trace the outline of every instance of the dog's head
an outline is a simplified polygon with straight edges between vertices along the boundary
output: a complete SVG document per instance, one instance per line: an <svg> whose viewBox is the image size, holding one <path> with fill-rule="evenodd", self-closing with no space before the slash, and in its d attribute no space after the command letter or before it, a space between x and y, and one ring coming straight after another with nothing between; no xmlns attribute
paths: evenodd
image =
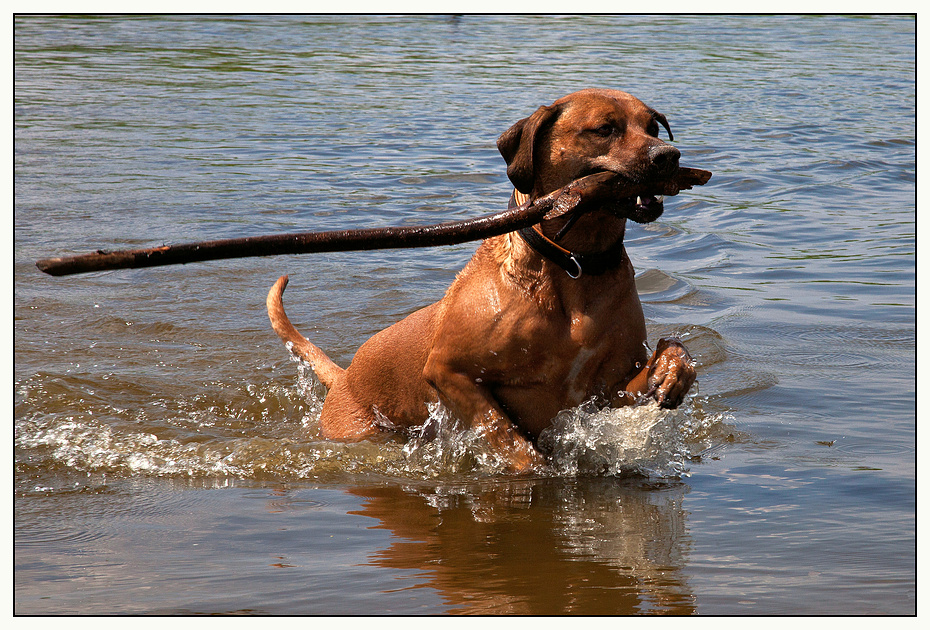
<svg viewBox="0 0 930 630"><path fill-rule="evenodd" d="M540 108L529 117L519 121L498 138L498 148L508 165L507 174L517 190L534 198L544 195L586 175L606 171L616 173L635 183L661 182L676 175L680 153L676 148L658 138L661 125L673 139L666 117L625 92L613 90L590 89L571 94ZM663 199L655 194L619 200L610 208L616 213L639 222L653 221L662 214Z"/></svg>

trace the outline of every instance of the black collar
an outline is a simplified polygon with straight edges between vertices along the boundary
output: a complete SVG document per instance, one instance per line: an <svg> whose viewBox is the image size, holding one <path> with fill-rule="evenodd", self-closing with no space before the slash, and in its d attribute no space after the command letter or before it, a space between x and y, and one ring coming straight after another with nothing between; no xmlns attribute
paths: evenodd
<svg viewBox="0 0 930 630"><path fill-rule="evenodd" d="M542 234L538 224L518 230L518 234L538 253L551 262L562 268L572 278L579 278L582 274L591 275L599 275L616 268L622 264L624 257L624 243L622 237L613 246L602 252L583 254L571 252ZM509 207L517 207L517 197L520 193L516 191L511 197Z"/></svg>

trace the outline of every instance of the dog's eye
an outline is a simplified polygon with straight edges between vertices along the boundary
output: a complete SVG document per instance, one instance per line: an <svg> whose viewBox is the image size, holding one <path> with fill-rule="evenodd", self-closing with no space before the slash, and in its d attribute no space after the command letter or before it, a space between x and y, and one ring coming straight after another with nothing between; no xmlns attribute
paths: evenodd
<svg viewBox="0 0 930 630"><path fill-rule="evenodd" d="M649 135L654 137L658 137L659 133L659 127L655 120L654 120L649 123L646 130Z"/></svg>
<svg viewBox="0 0 930 630"><path fill-rule="evenodd" d="M605 137L612 135L614 132L614 128L612 124L607 123L595 129L594 133L600 136Z"/></svg>

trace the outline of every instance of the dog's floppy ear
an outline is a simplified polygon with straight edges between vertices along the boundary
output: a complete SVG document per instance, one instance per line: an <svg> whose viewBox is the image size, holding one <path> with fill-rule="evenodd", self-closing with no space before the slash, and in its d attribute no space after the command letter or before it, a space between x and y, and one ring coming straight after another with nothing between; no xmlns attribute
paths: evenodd
<svg viewBox="0 0 930 630"><path fill-rule="evenodd" d="M663 125L668 134L670 142L674 140L669 124L665 116L658 112L653 112L653 116L657 121Z"/></svg>
<svg viewBox="0 0 930 630"><path fill-rule="evenodd" d="M529 117L519 121L501 135L497 142L498 149L508 165L507 175L518 191L527 194L533 189L534 175L533 155L536 136L545 126L553 121L560 111L561 107L555 105L541 107Z"/></svg>

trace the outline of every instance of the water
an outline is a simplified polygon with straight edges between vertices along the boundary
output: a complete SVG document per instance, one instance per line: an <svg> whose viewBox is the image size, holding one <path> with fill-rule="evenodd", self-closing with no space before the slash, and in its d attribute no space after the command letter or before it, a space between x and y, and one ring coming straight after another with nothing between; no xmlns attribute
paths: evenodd
<svg viewBox="0 0 930 630"><path fill-rule="evenodd" d="M916 610L916 22L910 17L213 17L20 18L15 21L14 284L14 611L21 614L120 613L387 614L488 613L557 614L913 614ZM682 335L698 363L698 389L680 411L567 409L547 439L556 459L530 479L501 475L480 442L437 411L438 441L333 443L314 436L322 389L291 359L268 326L263 297L279 274L290 273L287 308L300 329L344 365L368 336L440 296L476 246L265 258L52 279L35 270L35 259L54 255L290 231L431 223L502 210L510 190L494 141L510 124L568 92L592 86L626 89L668 116L685 165L714 171L710 184L670 200L659 222L627 229L651 341L672 332Z"/></svg>

